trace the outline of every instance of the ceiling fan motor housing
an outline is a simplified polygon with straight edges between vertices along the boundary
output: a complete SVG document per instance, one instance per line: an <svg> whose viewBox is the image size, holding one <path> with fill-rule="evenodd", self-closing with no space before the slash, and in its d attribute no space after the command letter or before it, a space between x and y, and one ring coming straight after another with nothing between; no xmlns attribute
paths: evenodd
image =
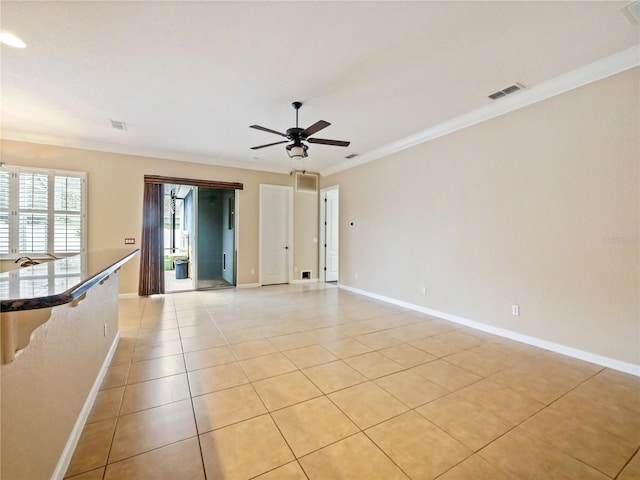
<svg viewBox="0 0 640 480"><path fill-rule="evenodd" d="M287 138L294 141L299 140L306 140L305 136L301 135L304 131L304 129L296 127L292 127L292 128L287 129L286 134Z"/></svg>

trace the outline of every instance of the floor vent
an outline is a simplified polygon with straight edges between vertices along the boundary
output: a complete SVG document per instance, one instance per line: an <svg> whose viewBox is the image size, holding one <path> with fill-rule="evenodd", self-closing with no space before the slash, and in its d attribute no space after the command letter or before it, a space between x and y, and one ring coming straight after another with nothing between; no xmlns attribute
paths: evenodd
<svg viewBox="0 0 640 480"><path fill-rule="evenodd" d="M518 91L524 88L523 84L516 83L501 90L493 93L488 96L490 98L494 100L498 99Z"/></svg>

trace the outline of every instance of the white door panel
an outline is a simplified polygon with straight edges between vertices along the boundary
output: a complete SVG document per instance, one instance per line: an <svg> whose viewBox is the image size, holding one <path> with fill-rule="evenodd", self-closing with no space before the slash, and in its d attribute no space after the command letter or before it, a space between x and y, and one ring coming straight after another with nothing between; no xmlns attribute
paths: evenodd
<svg viewBox="0 0 640 480"><path fill-rule="evenodd" d="M339 189L330 189L325 194L325 219L326 223L325 232L325 275L325 281L338 281L339 273Z"/></svg>
<svg viewBox="0 0 640 480"><path fill-rule="evenodd" d="M292 191L291 187L284 187L265 185L261 185L260 196L261 249L261 281L262 285L288 283L289 277L291 247L290 243L292 227L291 209Z"/></svg>

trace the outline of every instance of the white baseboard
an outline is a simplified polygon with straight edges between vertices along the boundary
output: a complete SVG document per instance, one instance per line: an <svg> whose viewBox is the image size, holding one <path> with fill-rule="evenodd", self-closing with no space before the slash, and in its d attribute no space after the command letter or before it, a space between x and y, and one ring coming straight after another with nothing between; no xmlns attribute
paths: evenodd
<svg viewBox="0 0 640 480"><path fill-rule="evenodd" d="M523 334L506 329L492 326L487 324L417 305L341 284L338 284L339 288L402 307L459 324L482 331L568 356L640 377L640 365L630 363L556 343Z"/></svg>
<svg viewBox="0 0 640 480"><path fill-rule="evenodd" d="M260 283L251 283L249 284L239 284L235 287L238 289L251 288L257 288L262 286L262 284Z"/></svg>
<svg viewBox="0 0 640 480"><path fill-rule="evenodd" d="M124 299L137 298L140 296L136 293L120 293L118 296L119 299Z"/></svg>
<svg viewBox="0 0 640 480"><path fill-rule="evenodd" d="M291 280L289 283L293 285L298 284L299 284L317 283L319 278L312 278L310 279L303 279Z"/></svg>
<svg viewBox="0 0 640 480"><path fill-rule="evenodd" d="M83 406L56 466L51 478L53 480L62 480L67 470L78 443L87 419L92 409L101 385L106 375L107 371L117 347L121 333L117 332L110 348L98 374Z"/></svg>

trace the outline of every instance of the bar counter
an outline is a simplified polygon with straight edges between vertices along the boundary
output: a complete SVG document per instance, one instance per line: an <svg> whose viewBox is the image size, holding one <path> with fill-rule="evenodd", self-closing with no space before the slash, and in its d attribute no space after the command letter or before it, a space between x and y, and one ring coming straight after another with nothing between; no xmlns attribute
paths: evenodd
<svg viewBox="0 0 640 480"><path fill-rule="evenodd" d="M119 288L119 269L139 252L135 250L108 250L74 256L0 273L0 367L1 393L0 437L1 479L63 479L66 471L118 344Z"/></svg>
<svg viewBox="0 0 640 480"><path fill-rule="evenodd" d="M0 273L0 312L12 312L51 307L61 305L75 301L83 295L92 287L105 279L137 254L139 250L112 249L72 256Z"/></svg>

